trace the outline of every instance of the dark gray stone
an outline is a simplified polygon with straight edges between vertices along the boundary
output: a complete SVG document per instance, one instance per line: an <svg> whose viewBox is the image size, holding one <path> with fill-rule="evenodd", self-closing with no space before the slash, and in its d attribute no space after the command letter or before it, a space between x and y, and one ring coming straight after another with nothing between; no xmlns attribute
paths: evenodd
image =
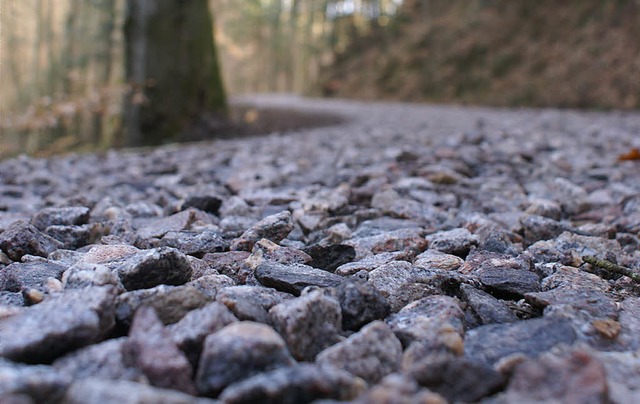
<svg viewBox="0 0 640 404"><path fill-rule="evenodd" d="M536 273L524 270L505 269L497 268L489 268L481 271L479 275L479 280L488 291L495 296L508 299L518 299L524 297L525 293L536 292L541 290L540 278Z"/></svg>
<svg viewBox="0 0 640 404"><path fill-rule="evenodd" d="M44 231L47 227L55 225L67 226L82 225L87 224L89 219L89 208L82 206L77 207L47 208L41 210L32 217L31 224L39 230Z"/></svg>
<svg viewBox="0 0 640 404"><path fill-rule="evenodd" d="M315 268L319 268L333 273L340 266L354 260L357 255L353 246L341 244L337 244L326 246L316 244L305 249L304 252L311 256L313 260L309 264Z"/></svg>
<svg viewBox="0 0 640 404"><path fill-rule="evenodd" d="M39 231L32 225L24 221L17 221L10 225L4 232L0 233L0 247L12 261L19 261L25 254L46 257L52 252L57 249L62 248L63 244L51 237Z"/></svg>
<svg viewBox="0 0 640 404"><path fill-rule="evenodd" d="M60 280L67 267L52 262L42 261L34 261L25 263L14 263L0 270L0 291L15 292L19 292L25 289L37 289L43 291L47 291L47 279L52 278Z"/></svg>
<svg viewBox="0 0 640 404"><path fill-rule="evenodd" d="M389 315L391 308L386 298L373 286L365 282L356 282L350 281L343 283L336 287L336 296L340 304L342 311L342 328L345 330L351 330L356 331L371 321L384 319Z"/></svg>
<svg viewBox="0 0 640 404"><path fill-rule="evenodd" d="M427 296L443 293L439 287L440 278L429 272L413 266L409 263L405 261L393 261L382 266L370 272L369 275L368 283L374 287L386 298L390 305L392 312L396 312L409 303Z"/></svg>
<svg viewBox="0 0 640 404"><path fill-rule="evenodd" d="M206 338L196 378L199 393L211 396L215 396L228 386L260 373L296 363L287 349L285 342L272 328L264 324L249 322L239 322L227 326Z"/></svg>
<svg viewBox="0 0 640 404"><path fill-rule="evenodd" d="M291 212L287 211L282 211L280 213L266 217L254 225L233 242L231 246L231 250L251 251L254 244L263 238L270 240L277 243L284 239L294 229L294 224Z"/></svg>
<svg viewBox="0 0 640 404"><path fill-rule="evenodd" d="M410 256L402 252L386 252L365 257L358 261L346 263L340 266L336 269L335 273L342 276L352 275L363 270L369 272L383 265L393 261L409 260Z"/></svg>
<svg viewBox="0 0 640 404"><path fill-rule="evenodd" d="M301 364L296 366L279 369L260 374L244 381L232 385L224 391L220 397L221 401L231 404L249 403L280 404L291 404L306 403L321 399L348 400L354 399L365 390L366 382L342 370L308 364Z"/></svg>
<svg viewBox="0 0 640 404"><path fill-rule="evenodd" d="M361 378L370 383L374 384L388 374L399 370L402 362L402 345L387 324L376 321L365 326L357 333L352 335L346 340L332 346L319 353L316 358L316 363L323 365L330 365L348 372Z"/></svg>
<svg viewBox="0 0 640 404"><path fill-rule="evenodd" d="M73 290L57 296L49 298L37 305L23 309L17 314L3 321L0 331L0 355L13 360L30 363L44 363L49 362L71 350L99 341L109 333L115 324L115 294L112 287L94 287L80 290Z"/></svg>
<svg viewBox="0 0 640 404"><path fill-rule="evenodd" d="M478 245L478 237L472 234L466 228L458 228L450 230L437 232L428 236L429 248L446 253L462 257L466 257L472 247Z"/></svg>
<svg viewBox="0 0 640 404"><path fill-rule="evenodd" d="M22 293L18 292L14 292L2 291L0 294L0 306L19 307L25 306L25 302Z"/></svg>
<svg viewBox="0 0 640 404"><path fill-rule="evenodd" d="M487 293L466 284L462 284L460 290L462 299L466 302L473 317L477 319L479 325L498 323L510 323L518 320L517 316L510 310L504 302Z"/></svg>
<svg viewBox="0 0 640 404"><path fill-rule="evenodd" d="M215 300L217 295L218 291L226 287L235 286L235 282L230 277L223 275L206 275L208 276L203 276L186 284L185 286L190 286L198 290L206 296L211 301Z"/></svg>
<svg viewBox="0 0 640 404"><path fill-rule="evenodd" d="M569 229L568 225L547 217L532 215L526 215L521 218L521 222L523 227L524 242L525 246L529 246L540 240L548 240L556 237Z"/></svg>
<svg viewBox="0 0 640 404"><path fill-rule="evenodd" d="M191 394L196 392L192 379L193 370L190 363L171 338L171 334L164 326L152 307L142 306L136 312L130 330L128 339L123 342L121 351L124 363L140 370L148 379L151 384L157 387L172 389Z"/></svg>
<svg viewBox="0 0 640 404"><path fill-rule="evenodd" d="M194 208L199 210L217 215L220 208L222 204L222 200L218 196L214 195L194 195L187 198L182 205L182 209Z"/></svg>
<svg viewBox="0 0 640 404"><path fill-rule="evenodd" d="M176 323L172 324L167 327L172 339L185 354L193 366L196 367L201 354L204 340L207 336L214 333L229 324L237 321L237 319L223 304L213 302L199 309L192 310Z"/></svg>
<svg viewBox="0 0 640 404"><path fill-rule="evenodd" d="M250 255L250 253L245 251L229 251L231 252L213 253L207 253L202 258L211 268L222 274L230 277L240 284L244 284L246 281L249 273L253 274L253 270L249 271L245 261Z"/></svg>
<svg viewBox="0 0 640 404"><path fill-rule="evenodd" d="M257 267L255 271L255 276L260 283L268 287L293 294L298 296L306 286L333 287L337 286L343 282L344 278L326 271L299 264L295 265L285 265L267 261Z"/></svg>
<svg viewBox="0 0 640 404"><path fill-rule="evenodd" d="M229 243L220 236L217 232L210 230L205 230L201 232L191 231L171 231L166 233L160 241L160 246L176 248L185 254L200 257L207 253L222 252L229 248Z"/></svg>
<svg viewBox="0 0 640 404"><path fill-rule="evenodd" d="M481 326L467 332L465 339L465 356L474 361L490 365L496 364L499 360L513 354L521 354L532 358L550 350L558 344L572 345L576 339L576 334L571 323L564 318L557 316L546 316L541 318L531 319L508 324L494 324Z"/></svg>
<svg viewBox="0 0 640 404"><path fill-rule="evenodd" d="M253 321L268 324L269 320L268 310L275 305L286 299L293 298L290 294L278 291L274 289L260 286L255 286L243 285L241 286L233 286L224 288L219 291L216 297L217 301L225 305L238 319L246 321Z"/></svg>
<svg viewBox="0 0 640 404"><path fill-rule="evenodd" d="M94 223L90 224L76 226L54 225L47 227L44 231L46 234L62 243L62 248L69 249L76 249L96 242L103 234L103 227L99 224Z"/></svg>
<svg viewBox="0 0 640 404"><path fill-rule="evenodd" d="M152 403L175 404L205 404L209 403L214 404L215 401L207 400L173 390L155 387L145 384L122 380L106 380L89 378L73 382L64 396L63 404L91 404L120 403L143 404Z"/></svg>
<svg viewBox="0 0 640 404"><path fill-rule="evenodd" d="M190 280L192 273L192 268L186 256L178 250L168 247L162 247L150 250L145 250L128 257L116 261L112 261L106 264L111 268L116 270L121 282L127 290L145 289L154 287L161 284L170 285L182 285Z"/></svg>
<svg viewBox="0 0 640 404"><path fill-rule="evenodd" d="M171 324L177 322L189 312L196 309L203 307L211 301L208 297L197 289L191 286L171 286L161 285L155 288L126 292L118 296L116 303L116 308L115 312L118 322L125 325L129 325L136 310L143 306L148 306L154 308L158 316L164 324Z"/></svg>
<svg viewBox="0 0 640 404"><path fill-rule="evenodd" d="M341 340L340 334L342 319L340 305L338 301L319 290L307 290L305 294L295 299L286 300L272 307L269 311L270 318L274 328L282 335L294 357L298 360L312 361L319 352Z"/></svg>
<svg viewBox="0 0 640 404"><path fill-rule="evenodd" d="M590 289L564 289L560 288L544 292L528 293L525 296L526 301L535 307L544 308L551 306L567 305L579 310L584 311L595 317L607 317L611 319L617 319L619 310L616 301L601 291Z"/></svg>

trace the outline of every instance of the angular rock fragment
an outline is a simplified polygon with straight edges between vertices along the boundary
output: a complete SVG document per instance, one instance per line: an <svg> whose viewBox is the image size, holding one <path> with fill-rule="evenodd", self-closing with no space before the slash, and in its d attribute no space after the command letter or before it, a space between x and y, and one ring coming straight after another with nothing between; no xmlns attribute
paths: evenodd
<svg viewBox="0 0 640 404"><path fill-rule="evenodd" d="M551 239L556 237L566 231L570 230L568 225L546 217L534 215L525 215L520 219L523 227L524 242L525 246L529 246L538 241Z"/></svg>
<svg viewBox="0 0 640 404"><path fill-rule="evenodd" d="M3 321L0 331L0 355L13 360L30 363L47 363L69 351L98 341L106 336L112 329L115 324L115 294L112 287L93 287L80 290L72 290L58 296L52 297L37 305L23 309L17 314Z"/></svg>
<svg viewBox="0 0 640 404"><path fill-rule="evenodd" d="M64 374L70 375L74 380L78 380L88 378L97 378L111 380L128 380L142 382L147 381L146 376L138 369L128 365L123 361L122 352L122 346L127 337L121 337L85 347L70 353L56 360L52 363L52 367L58 370Z"/></svg>
<svg viewBox="0 0 640 404"><path fill-rule="evenodd" d="M387 324L377 321L364 327L346 340L332 346L319 353L315 362L321 365L330 365L348 372L361 378L370 383L374 384L388 374L399 370L402 359L402 345Z"/></svg>
<svg viewBox="0 0 640 404"><path fill-rule="evenodd" d="M213 253L207 253L202 258L211 268L224 275L228 276L233 279L238 283L243 284L245 283L249 274L248 267L245 261L250 255L250 252L240 251L229 251L231 252Z"/></svg>
<svg viewBox="0 0 640 404"><path fill-rule="evenodd" d="M147 306L142 306L136 312L130 330L128 339L123 342L121 349L123 362L128 365L139 369L148 379L151 384L157 387L173 389L188 393L195 393L195 386L192 381L192 375L193 371L190 363L173 341L169 332L164 326L156 314L154 309Z"/></svg>
<svg viewBox="0 0 640 404"><path fill-rule="evenodd" d="M47 227L56 225L67 226L77 226L87 224L89 219L89 208L82 206L75 207L47 208L41 210L32 217L31 224L39 230L44 231Z"/></svg>
<svg viewBox="0 0 640 404"><path fill-rule="evenodd" d="M338 301L319 290L309 290L299 298L284 301L272 307L269 311L269 315L274 328L283 336L293 356L298 360L312 361L320 351L340 341L340 334L342 318L340 305Z"/></svg>
<svg viewBox="0 0 640 404"><path fill-rule="evenodd" d="M159 218L151 218L142 220L138 229L137 230L138 235L144 239L154 238L159 238L172 231L180 231L187 230L192 223L199 219L208 220L207 215L203 212L191 208L167 217Z"/></svg>
<svg viewBox="0 0 640 404"><path fill-rule="evenodd" d="M235 282L230 278L224 275L207 275L199 278L186 284L185 286L189 286L194 288L198 290L203 294L210 300L212 301L216 298L218 291L226 287L235 286Z"/></svg>
<svg viewBox="0 0 640 404"><path fill-rule="evenodd" d="M384 252L382 253L365 257L358 261L346 263L339 266L334 272L338 275L345 276L352 275L363 270L369 272L383 265L393 261L401 261L410 259L409 255L402 252Z"/></svg>
<svg viewBox="0 0 640 404"><path fill-rule="evenodd" d="M425 269L437 270L452 271L457 270L464 263L463 259L455 255L446 253L435 249L430 249L415 257L414 266Z"/></svg>
<svg viewBox="0 0 640 404"><path fill-rule="evenodd" d="M267 239L262 239L254 245L250 256L245 261L246 264L253 269L257 268L258 266L266 261L270 261L286 265L291 264L310 264L312 260L312 257L300 250L294 248L281 246Z"/></svg>
<svg viewBox="0 0 640 404"><path fill-rule="evenodd" d="M519 270L495 268L489 268L479 272L479 280L486 289L491 292L494 296L509 299L516 299L524 297L525 293L537 292L541 290L540 279L538 275L532 272Z"/></svg>
<svg viewBox="0 0 640 404"><path fill-rule="evenodd" d="M360 404L379 403L412 403L445 404L448 403L443 397L427 389L422 387L411 377L397 373L393 373L385 377L376 385L355 400L354 403Z"/></svg>
<svg viewBox="0 0 640 404"><path fill-rule="evenodd" d="M474 235L464 228L459 228L450 230L437 232L426 237L430 248L444 253L462 257L465 257L469 252L472 247L478 245L478 238Z"/></svg>
<svg viewBox="0 0 640 404"><path fill-rule="evenodd" d="M490 365L494 365L501 359L513 354L520 354L530 357L535 357L550 350L555 346L559 344L571 345L576 339L576 333L568 320L559 316L546 316L541 318L531 319L508 324L493 324L478 327L467 332L465 338L465 355L473 361Z"/></svg>
<svg viewBox="0 0 640 404"><path fill-rule="evenodd" d="M184 254L200 257L207 253L222 252L229 248L229 244L217 232L210 230L205 230L201 232L191 231L171 231L166 233L160 241L159 245L163 247L172 247L177 249Z"/></svg>
<svg viewBox="0 0 640 404"><path fill-rule="evenodd" d="M549 306L554 306L567 305L579 310L584 311L595 317L617 319L618 315L618 308L616 302L602 291L590 289L554 289L549 291L533 293L526 293L525 300L535 307L545 308Z"/></svg>
<svg viewBox="0 0 640 404"><path fill-rule="evenodd" d="M407 229L402 229L386 232L375 233L375 235L364 237L355 237L343 243L352 246L356 249L357 254L356 259L363 258L365 254L377 254L385 252L391 252L404 251L414 256L424 251L428 247L428 242L424 237L424 230L420 228L409 228Z"/></svg>
<svg viewBox="0 0 640 404"><path fill-rule="evenodd" d="M211 213L217 215L220 208L222 204L222 200L218 196L212 195L194 195L187 198L182 205L182 209L194 208L202 211Z"/></svg>
<svg viewBox="0 0 640 404"><path fill-rule="evenodd" d="M125 291L116 273L104 265L80 262L70 267L63 273L61 281L64 288L67 289L75 289L84 288L90 286L102 286L111 285L116 287L118 291Z"/></svg>
<svg viewBox="0 0 640 404"><path fill-rule="evenodd" d="M303 251L312 257L311 266L331 272L335 272L338 267L354 260L356 256L355 250L352 246L343 244L328 245L330 246L315 245L308 247Z"/></svg>
<svg viewBox="0 0 640 404"><path fill-rule="evenodd" d="M117 297L115 313L118 322L125 325L129 325L133 318L134 312L143 306L148 306L154 308L158 316L164 324L172 324L178 321L191 311L205 306L211 301L206 295L195 288L191 286L173 286L161 285L155 288L132 291L123 293Z"/></svg>
<svg viewBox="0 0 640 404"><path fill-rule="evenodd" d="M294 228L293 218L289 211L283 211L277 214L269 216L263 219L246 231L237 239L231 245L231 250L250 251L255 243L264 238L277 243L284 239Z"/></svg>
<svg viewBox="0 0 640 404"><path fill-rule="evenodd" d="M296 366L288 367L257 375L251 378L232 385L224 391L220 397L221 401L231 404L237 403L258 402L268 404L288 404L305 403L320 399L351 400L355 398L365 390L366 382L342 370L308 364L301 364Z"/></svg>
<svg viewBox="0 0 640 404"><path fill-rule="evenodd" d="M477 321L479 325L498 323L510 323L518 320L517 316L508 308L504 302L487 293L466 284L462 284L460 288L462 299L468 304L470 312Z"/></svg>
<svg viewBox="0 0 640 404"><path fill-rule="evenodd" d="M217 301L225 305L237 318L241 320L258 322L268 324L269 320L268 310L272 307L286 299L293 298L290 294L278 291L274 289L260 286L255 286L243 285L241 286L233 286L224 288L219 291L216 297Z"/></svg>
<svg viewBox="0 0 640 404"><path fill-rule="evenodd" d="M375 320L382 320L390 313L391 307L386 298L373 286L365 282L344 282L336 287L336 296L340 304L342 311L342 329L357 331L363 326Z"/></svg>
<svg viewBox="0 0 640 404"><path fill-rule="evenodd" d="M215 396L228 386L260 373L282 367L291 365L295 362L288 351L285 343L281 336L270 327L263 324L250 322L238 322L227 326L206 338L196 378L198 390L201 394Z"/></svg>
<svg viewBox="0 0 640 404"><path fill-rule="evenodd" d="M439 288L438 279L421 269L414 267L409 263L404 261L395 261L384 265L370 272L368 283L375 287L388 301L391 306L391 312L397 311L409 303L427 296L443 293Z"/></svg>
<svg viewBox="0 0 640 404"><path fill-rule="evenodd" d="M205 338L209 335L214 333L229 324L237 321L237 319L224 305L213 302L199 309L192 310L176 323L172 324L167 327L172 339L184 353L194 367L197 365L202 349Z"/></svg>
<svg viewBox="0 0 640 404"><path fill-rule="evenodd" d="M265 286L293 294L299 296L303 289L309 286L328 287L333 287L337 286L343 282L344 278L326 271L301 264L291 265L285 265L272 262L265 262L256 268L255 272L255 276L259 282Z"/></svg>
<svg viewBox="0 0 640 404"><path fill-rule="evenodd" d="M116 270L121 282L127 290L145 289L154 287L161 284L170 285L182 285L190 280L192 273L192 268L187 258L184 254L173 248L167 247L162 247L150 250L145 250L125 258L107 263L107 266Z"/></svg>
<svg viewBox="0 0 640 404"><path fill-rule="evenodd" d="M48 291L47 282L49 278L60 280L66 268L62 265L53 262L43 261L33 261L25 263L14 263L4 268L0 271L0 291L15 292L19 292L25 289L37 289L41 291Z"/></svg>
<svg viewBox="0 0 640 404"><path fill-rule="evenodd" d="M24 221L17 221L10 225L4 232L0 233L0 247L12 261L19 261L25 255L32 255L44 257L57 249L62 248L63 244L51 237L38 231L35 227Z"/></svg>

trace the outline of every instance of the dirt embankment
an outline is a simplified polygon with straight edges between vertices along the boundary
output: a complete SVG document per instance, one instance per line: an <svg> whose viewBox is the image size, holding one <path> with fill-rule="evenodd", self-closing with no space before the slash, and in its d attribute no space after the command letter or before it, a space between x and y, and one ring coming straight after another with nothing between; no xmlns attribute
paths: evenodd
<svg viewBox="0 0 640 404"><path fill-rule="evenodd" d="M607 109L611 108L640 109L640 82L636 79L640 67L640 2L631 0L557 1L516 2L507 0L461 1L406 1L401 16L387 29L356 41L325 74L322 85L333 95L368 99L384 99L507 106L544 106Z"/></svg>

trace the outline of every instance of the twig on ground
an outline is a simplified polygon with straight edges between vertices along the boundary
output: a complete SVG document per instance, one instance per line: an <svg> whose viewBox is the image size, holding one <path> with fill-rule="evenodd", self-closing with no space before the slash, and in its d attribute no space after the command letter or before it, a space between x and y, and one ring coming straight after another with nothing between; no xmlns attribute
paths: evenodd
<svg viewBox="0 0 640 404"><path fill-rule="evenodd" d="M620 274L626 276L630 278L634 281L640 283L640 274L629 268L624 267L616 264L608 260L604 259L597 259L596 257L587 255L582 257L583 261L592 265L606 270L612 272Z"/></svg>

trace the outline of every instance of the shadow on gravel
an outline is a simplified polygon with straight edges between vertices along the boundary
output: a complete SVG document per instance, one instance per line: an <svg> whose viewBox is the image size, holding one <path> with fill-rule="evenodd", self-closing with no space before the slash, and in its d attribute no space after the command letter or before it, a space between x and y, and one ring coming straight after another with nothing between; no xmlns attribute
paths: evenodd
<svg viewBox="0 0 640 404"><path fill-rule="evenodd" d="M203 141L207 140L240 138L267 135L273 133L285 133L305 129L334 126L346 123L350 120L342 115L317 112L308 112L279 108L266 108L247 105L231 105L228 118L212 115L202 119L196 126L182 136L181 142Z"/></svg>

